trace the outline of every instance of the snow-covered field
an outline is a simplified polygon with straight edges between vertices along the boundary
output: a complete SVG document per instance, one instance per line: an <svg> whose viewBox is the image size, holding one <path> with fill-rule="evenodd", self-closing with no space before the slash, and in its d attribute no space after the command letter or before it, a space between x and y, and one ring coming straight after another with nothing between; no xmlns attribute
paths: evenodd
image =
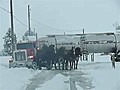
<svg viewBox="0 0 120 90"><path fill-rule="evenodd" d="M120 63L118 62L116 63L116 67L117 68L113 69L111 64L110 57L108 56L102 56L99 55L95 56L95 62L93 62L87 61L89 62L84 61L80 62L78 70L74 70L70 71L70 70L65 71L61 70L37 70L35 71L31 69L23 68L8 68L8 59L11 57L0 57L0 90L120 90Z"/></svg>
<svg viewBox="0 0 120 90"><path fill-rule="evenodd" d="M33 77L37 72L38 74L38 71L34 71L26 68L9 68L8 65L8 61L10 57L0 57L0 90L25 90L25 89L28 83L29 85L30 81L29 79Z"/></svg>

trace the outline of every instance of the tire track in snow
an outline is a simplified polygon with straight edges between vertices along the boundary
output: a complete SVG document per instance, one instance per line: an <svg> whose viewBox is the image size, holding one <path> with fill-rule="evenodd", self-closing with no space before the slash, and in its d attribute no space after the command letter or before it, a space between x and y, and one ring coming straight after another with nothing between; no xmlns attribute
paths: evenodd
<svg viewBox="0 0 120 90"><path fill-rule="evenodd" d="M70 79L70 90L77 90L75 83L75 82L71 77Z"/></svg>
<svg viewBox="0 0 120 90"><path fill-rule="evenodd" d="M70 86L70 90L78 90L76 86L76 85L79 86L84 90L89 90L95 87L92 85L92 80L91 79L86 77L85 75L89 74L87 73L83 73L82 71L78 70L70 70L72 71L66 70L41 70L43 71L38 74L32 79L31 78L31 83L27 86L25 90L34 90L39 87L40 87L40 85L45 83L46 81L51 80L55 76L60 73L61 74L65 76L65 77L69 77L69 81L67 82Z"/></svg>
<svg viewBox="0 0 120 90"><path fill-rule="evenodd" d="M63 74L65 76L69 76L70 78L69 77L70 90L78 90L76 86L76 85L80 86L83 90L89 90L95 87L92 85L92 80L91 79L86 77L85 75L87 75L87 73L83 73L82 71L78 70L73 70L71 71L61 72L61 74Z"/></svg>
<svg viewBox="0 0 120 90"><path fill-rule="evenodd" d="M31 83L28 85L27 86L25 90L34 90L39 87L40 87L40 85L45 83L46 81L50 80L57 74L59 73L49 70L43 70L43 71L39 73L32 79L30 79Z"/></svg>

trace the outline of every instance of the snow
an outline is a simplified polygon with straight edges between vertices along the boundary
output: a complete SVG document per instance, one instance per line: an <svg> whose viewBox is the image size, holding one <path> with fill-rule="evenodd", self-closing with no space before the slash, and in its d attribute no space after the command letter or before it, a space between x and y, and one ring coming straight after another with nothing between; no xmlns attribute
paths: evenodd
<svg viewBox="0 0 120 90"><path fill-rule="evenodd" d="M12 69L8 68L8 61L10 57L0 57L0 73L1 71L0 76L0 90L24 90L26 87L28 83L30 83L29 79L33 77L35 75L37 74L35 73L39 73L32 70L25 68L10 68Z"/></svg>
<svg viewBox="0 0 120 90"><path fill-rule="evenodd" d="M35 71L31 69L23 68L8 68L8 59L11 57L0 57L0 90L29 90L27 89L26 89L29 85L33 85L31 83L35 81L39 84L37 85L36 85L35 89L29 89L31 90L120 90L120 62L118 62L116 63L116 67L114 70L112 67L111 60L110 62L110 57L107 55L102 55L104 56L99 55L95 55L95 62L88 61L82 61L79 63L79 67L78 70L74 70L70 71L70 70L65 71L59 70L37 70Z"/></svg>
<svg viewBox="0 0 120 90"><path fill-rule="evenodd" d="M40 87L41 88L35 89L38 90L68 90L69 89L69 85L68 85L65 83L64 82L69 80L69 78L67 78L64 76L60 74L57 74L53 79L47 82ZM59 81L58 82L58 80L59 80ZM65 86L65 84L66 84L66 85Z"/></svg>
<svg viewBox="0 0 120 90"><path fill-rule="evenodd" d="M84 63L86 62L82 62L83 67L81 68L85 69L82 71L89 73L89 78L90 76L93 80L92 84L96 87L91 90L120 90L120 62L117 62L116 64L116 68L114 69L113 70L112 65L110 61L110 57L108 56L104 56L96 55L96 59L95 57L96 61L95 62L91 64L88 62Z"/></svg>
<svg viewBox="0 0 120 90"><path fill-rule="evenodd" d="M104 70L100 71L102 70L93 70L92 72L91 70L91 74L93 78L94 76L93 83L96 87L92 90L120 90L120 76L119 78L120 72L119 74L117 70L106 70L108 71Z"/></svg>
<svg viewBox="0 0 120 90"><path fill-rule="evenodd" d="M120 64L118 61L116 64L116 68L114 69L113 70L112 65L110 61L107 62L107 61L104 63L100 64L99 67L97 67L98 65L96 65L96 68L95 67L91 70L87 71L90 73L91 73L91 75L93 78L93 82L94 86L97 86L92 90L120 90ZM104 59L107 60L109 59ZM106 58L108 58L107 56Z"/></svg>

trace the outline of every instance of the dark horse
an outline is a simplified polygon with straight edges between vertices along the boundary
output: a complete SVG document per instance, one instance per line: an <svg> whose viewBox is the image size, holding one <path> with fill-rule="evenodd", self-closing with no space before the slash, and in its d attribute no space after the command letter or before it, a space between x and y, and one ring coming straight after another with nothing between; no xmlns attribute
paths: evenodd
<svg viewBox="0 0 120 90"><path fill-rule="evenodd" d="M77 48L73 47L72 48L70 51L70 70L73 69L77 69L78 67L79 56L82 56L82 53L80 48L78 46Z"/></svg>
<svg viewBox="0 0 120 90"><path fill-rule="evenodd" d="M64 57L65 51L65 47L59 47L61 48L57 49L54 57L55 57L54 61L55 69L58 69L60 70L61 68L61 64L62 66L63 71L64 70L65 62ZM57 64L58 64L58 68L57 68Z"/></svg>
<svg viewBox="0 0 120 90"><path fill-rule="evenodd" d="M70 67L70 71L72 69L77 69L79 58L79 56L83 55L81 54L81 50L78 46L77 48L73 47L72 46L71 50L66 50L65 47L62 47L58 49L57 48L54 61L55 69L57 69L56 65L57 67L57 63L60 70L61 68L61 64L62 66L62 70L65 70L63 69L68 70L68 67Z"/></svg>
<svg viewBox="0 0 120 90"><path fill-rule="evenodd" d="M66 50L65 47L60 47L60 48L56 50L55 57L54 61L55 69L57 69L59 68L60 71L61 68L61 66L63 71L65 69L68 70L69 63L71 59L70 60L71 55L71 51L70 50ZM57 68L57 64L58 64L58 68Z"/></svg>
<svg viewBox="0 0 120 90"><path fill-rule="evenodd" d="M54 45L46 46L48 45L43 45L42 49L37 51L36 57L36 61L39 68L40 70L42 66L43 67L46 67L48 69L52 69L54 63L55 69L57 69L61 69L61 65L63 70L66 69L67 71L70 64L70 70L73 69L77 69L79 58L79 56L83 55L81 54L81 50L78 46L77 48L73 47L72 46L71 50L66 50L65 47L62 47L56 50L56 53L55 50ZM57 64L58 64L58 68L57 68Z"/></svg>
<svg viewBox="0 0 120 90"><path fill-rule="evenodd" d="M40 70L41 68L42 67L46 67L49 71L51 69L53 65L53 61L55 60L55 54L54 45L46 46L48 45L43 45L42 49L41 50L37 50L36 57L36 61L39 68Z"/></svg>

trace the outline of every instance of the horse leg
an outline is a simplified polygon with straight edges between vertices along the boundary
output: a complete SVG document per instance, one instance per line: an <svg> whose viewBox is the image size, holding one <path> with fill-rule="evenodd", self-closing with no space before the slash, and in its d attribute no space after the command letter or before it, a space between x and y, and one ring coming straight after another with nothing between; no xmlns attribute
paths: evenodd
<svg viewBox="0 0 120 90"><path fill-rule="evenodd" d="M70 61L70 71L72 68L72 61Z"/></svg>
<svg viewBox="0 0 120 90"><path fill-rule="evenodd" d="M62 63L62 70L64 70L64 63Z"/></svg>
<svg viewBox="0 0 120 90"><path fill-rule="evenodd" d="M55 68L57 71L56 61L54 61Z"/></svg>
<svg viewBox="0 0 120 90"><path fill-rule="evenodd" d="M73 59L71 62L72 63L71 67L73 70L74 63Z"/></svg>
<svg viewBox="0 0 120 90"><path fill-rule="evenodd" d="M78 65L78 60L76 60L76 70L78 67L77 68Z"/></svg>
<svg viewBox="0 0 120 90"><path fill-rule="evenodd" d="M65 62L63 59L62 64L62 70L64 70L64 66Z"/></svg>
<svg viewBox="0 0 120 90"><path fill-rule="evenodd" d="M73 69L75 69L75 59L73 62Z"/></svg>
<svg viewBox="0 0 120 90"><path fill-rule="evenodd" d="M68 60L66 60L65 65L65 69L68 70Z"/></svg>
<svg viewBox="0 0 120 90"><path fill-rule="evenodd" d="M58 62L59 69L60 71L60 59Z"/></svg>

